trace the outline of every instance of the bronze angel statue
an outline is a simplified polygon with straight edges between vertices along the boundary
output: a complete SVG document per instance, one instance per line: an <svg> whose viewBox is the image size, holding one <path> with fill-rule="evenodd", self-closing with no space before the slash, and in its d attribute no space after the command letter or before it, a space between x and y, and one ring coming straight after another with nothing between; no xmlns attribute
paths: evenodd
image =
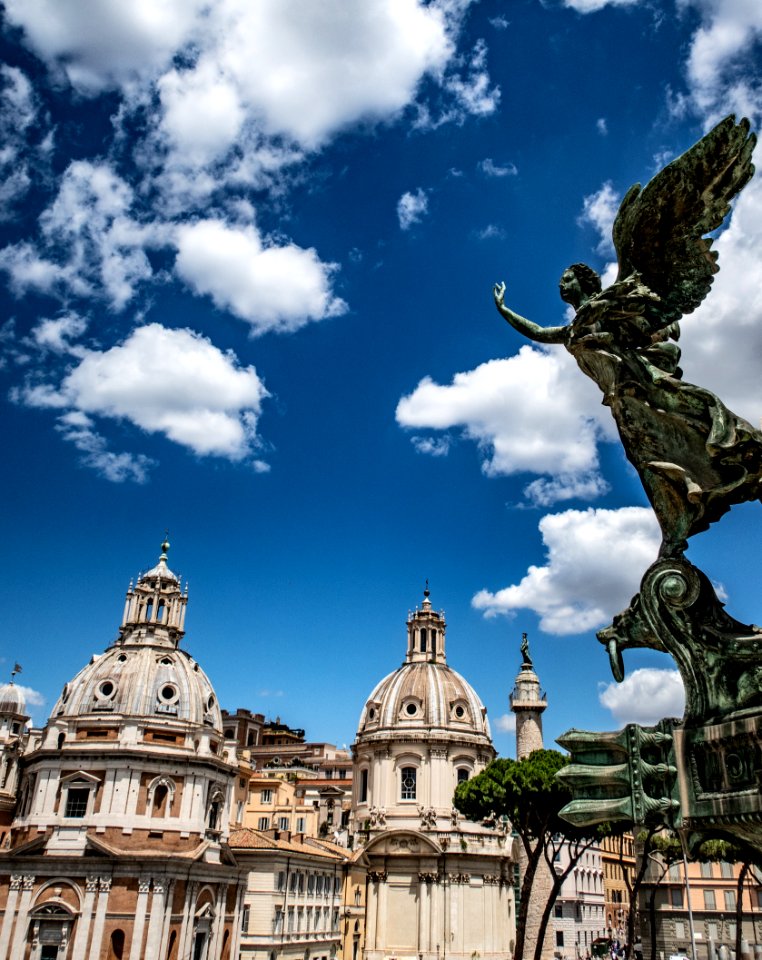
<svg viewBox="0 0 762 960"><path fill-rule="evenodd" d="M722 225L733 199L754 174L751 158L756 139L746 118L737 123L732 115L721 122L685 153L656 174L645 188L634 184L623 199L612 230L619 266L617 280L604 291L597 273L582 263L566 268L560 280L560 297L574 308L575 316L569 325L544 328L516 314L504 302L505 284L496 284L493 294L499 311L515 329L540 344L564 344L583 371L598 384L616 422L626 455L637 471L662 529L661 557L681 557L689 537L706 529L736 503L758 499L762 493L762 433L731 411L709 390L684 382L679 364L679 317L693 311L706 298L718 268L709 233Z"/></svg>

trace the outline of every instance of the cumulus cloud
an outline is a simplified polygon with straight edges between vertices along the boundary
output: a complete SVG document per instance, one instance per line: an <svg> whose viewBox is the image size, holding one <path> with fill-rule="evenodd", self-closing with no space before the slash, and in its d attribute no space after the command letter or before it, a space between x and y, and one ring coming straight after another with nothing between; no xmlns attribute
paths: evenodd
<svg viewBox="0 0 762 960"><path fill-rule="evenodd" d="M422 188L418 188L415 193L409 192L405 192L400 198L397 205L397 212L400 228L403 230L407 230L415 224L421 221L428 211L428 197L426 193Z"/></svg>
<svg viewBox="0 0 762 960"><path fill-rule="evenodd" d="M58 420L57 429L62 437L73 444L82 455L81 460L82 464L93 469L107 480L116 483L131 481L140 484L145 483L148 479L150 467L155 466L155 462L144 455L125 452L116 453L108 449L108 442L95 428L92 420L80 411L74 410L62 415Z"/></svg>
<svg viewBox="0 0 762 960"><path fill-rule="evenodd" d="M667 717L683 717L685 705L685 694L682 679L678 671L671 669L642 668L634 670L622 683L599 683L599 702L610 711L619 726L632 722L644 725L653 725L661 719Z"/></svg>
<svg viewBox="0 0 762 960"><path fill-rule="evenodd" d="M596 629L608 623L616 613L625 608L638 589L643 572L656 558L660 541L659 529L652 510L638 507L627 507L615 510L589 508L584 511L573 510L544 516L538 525L547 554L544 566L531 566L520 582L494 592L483 589L472 598L472 605L490 617L523 609L533 610L540 618L540 626L547 633L565 635Z"/></svg>
<svg viewBox="0 0 762 960"><path fill-rule="evenodd" d="M219 308L228 310L251 324L253 334L260 334L271 330L291 332L311 321L341 315L347 308L345 302L331 293L331 279L338 266L321 262L314 249L304 249L292 244L278 245L266 243L253 226L229 226L220 220L202 220L195 223L179 227L176 234L177 254L175 268L179 276L198 294L209 295Z"/></svg>
<svg viewBox="0 0 762 960"><path fill-rule="evenodd" d="M424 378L412 393L399 401L396 412L397 423L406 428L441 430L462 429L465 437L476 442L483 454L482 470L489 476L510 475L525 472L548 475L553 482L528 487L527 494L544 504L576 494L569 492L583 486L590 492L605 489L598 475L597 441L613 437L613 427L593 385L580 375L575 363L564 351L547 351L524 345L516 356L506 359L492 360L470 371L456 374L449 385L438 385L428 377Z"/></svg>
<svg viewBox="0 0 762 960"><path fill-rule="evenodd" d="M26 242L9 246L0 251L0 266L8 272L14 292L20 295L31 289L50 294L91 296L99 293L106 297L117 310L121 310L132 298L138 285L152 276L152 270L143 247L160 244L167 230L158 223L143 225L132 218L130 211L134 197L133 189L105 163L73 161L62 176L57 196L40 217L42 243L40 249Z"/></svg>
<svg viewBox="0 0 762 960"><path fill-rule="evenodd" d="M751 50L762 41L762 7L751 0L747 2L732 2L728 0L679 0L678 6L684 9L692 8L701 16L701 22L692 39L686 70L690 93L695 108L711 122L730 112L751 116L756 126L762 118L762 89Z"/></svg>
<svg viewBox="0 0 762 960"><path fill-rule="evenodd" d="M583 203L583 210L578 220L581 225L588 224L592 226L599 235L600 239L596 248L598 253L605 255L614 253L612 234L613 224L621 202L621 197L614 189L610 182L606 182L598 191L585 197Z"/></svg>
<svg viewBox="0 0 762 960"><path fill-rule="evenodd" d="M241 367L232 353L223 353L206 339L190 330L172 330L155 323L135 329L123 343L104 351L88 351L57 387L51 384L28 384L19 397L29 405L61 409L76 415L62 421L67 437L77 443L92 443L92 416L127 421L150 433L159 433L200 455L213 455L239 461L251 453L256 444L256 429L262 401L269 395L253 367Z"/></svg>
<svg viewBox="0 0 762 960"><path fill-rule="evenodd" d="M34 342L41 350L51 352L55 354L66 354L83 355L83 348L72 343L84 333L87 327L87 320L75 313L69 313L56 318L43 319L31 330L31 336Z"/></svg>
<svg viewBox="0 0 762 960"><path fill-rule="evenodd" d="M681 321L682 366L687 381L705 386L717 393L730 408L758 427L762 418L762 399L759 388L760 359L762 355L762 266L759 255L762 244L762 179L758 175L746 187L736 203L729 226L714 243L720 268L708 297L696 311Z"/></svg>
<svg viewBox="0 0 762 960"><path fill-rule="evenodd" d="M506 713L499 716L492 721L492 724L497 731L503 733L508 733L515 732L516 726L516 718L514 713Z"/></svg>
<svg viewBox="0 0 762 960"><path fill-rule="evenodd" d="M40 707L45 705L46 701L44 696L39 692L30 687L22 685L16 684L16 688L23 696L27 707Z"/></svg>

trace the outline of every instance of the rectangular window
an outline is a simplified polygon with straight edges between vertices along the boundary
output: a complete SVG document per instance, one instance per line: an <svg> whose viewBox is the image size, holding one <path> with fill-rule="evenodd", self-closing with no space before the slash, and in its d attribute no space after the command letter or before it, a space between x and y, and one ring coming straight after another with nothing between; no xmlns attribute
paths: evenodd
<svg viewBox="0 0 762 960"><path fill-rule="evenodd" d="M258 830L269 830L269 817L260 817L258 821Z"/></svg>
<svg viewBox="0 0 762 960"><path fill-rule="evenodd" d="M669 870L669 877L670 881L681 881L681 869L679 863L675 863L670 865Z"/></svg>
<svg viewBox="0 0 762 960"><path fill-rule="evenodd" d="M734 875L733 864L723 861L721 864L721 876L726 879L732 879Z"/></svg>
<svg viewBox="0 0 762 960"><path fill-rule="evenodd" d="M702 878L712 878L712 866L713 866L711 862L701 862L701 874Z"/></svg>
<svg viewBox="0 0 762 960"><path fill-rule="evenodd" d="M87 808L90 792L89 788L72 788L70 787L67 792L66 806L64 816L68 818L83 818L87 812Z"/></svg>
<svg viewBox="0 0 762 960"><path fill-rule="evenodd" d="M556 918L563 918L563 909L562 905L557 903L554 908L554 914Z"/></svg>
<svg viewBox="0 0 762 960"><path fill-rule="evenodd" d="M289 830L289 818L285 816L278 817L278 829L286 831Z"/></svg>
<svg viewBox="0 0 762 960"><path fill-rule="evenodd" d="M364 804L367 800L368 792L368 778L369 772L367 768L360 771L360 781L359 802Z"/></svg>
<svg viewBox="0 0 762 960"><path fill-rule="evenodd" d="M250 908L247 904L243 908L241 916L241 931L244 933L248 933L249 926Z"/></svg>
<svg viewBox="0 0 762 960"><path fill-rule="evenodd" d="M685 938L685 922L681 920L675 920L675 939L681 940Z"/></svg>
<svg viewBox="0 0 762 960"><path fill-rule="evenodd" d="M298 892L303 894L304 890L304 874L298 873L297 878L298 876Z"/></svg>
<svg viewBox="0 0 762 960"><path fill-rule="evenodd" d="M707 935L709 940L716 942L718 939L718 924L715 922L709 922L707 925Z"/></svg>
<svg viewBox="0 0 762 960"><path fill-rule="evenodd" d="M275 933L278 934L282 933L283 925L283 911L281 907L276 907L275 911L273 924Z"/></svg>
<svg viewBox="0 0 762 960"><path fill-rule="evenodd" d="M307 882L307 892L310 896L314 894L315 886L315 875L309 875Z"/></svg>
<svg viewBox="0 0 762 960"><path fill-rule="evenodd" d="M681 908L683 907L683 888L673 888L670 891L671 906Z"/></svg>
<svg viewBox="0 0 762 960"><path fill-rule="evenodd" d="M734 942L736 937L736 925L735 921L730 921L727 923L728 931L728 939L732 942Z"/></svg>
<svg viewBox="0 0 762 960"><path fill-rule="evenodd" d="M277 884L277 891L283 891L285 886L285 871L280 871L278 875Z"/></svg>
<svg viewBox="0 0 762 960"><path fill-rule="evenodd" d="M736 907L736 892L732 890L724 890L724 898L725 910L730 911L735 911Z"/></svg>
<svg viewBox="0 0 762 960"><path fill-rule="evenodd" d="M401 769L401 800L416 800L416 788L417 770L413 767L409 767Z"/></svg>
<svg viewBox="0 0 762 960"><path fill-rule="evenodd" d="M292 893L296 891L297 877L296 873L292 873L290 878L289 889Z"/></svg>
<svg viewBox="0 0 762 960"><path fill-rule="evenodd" d="M305 817L298 817L296 823L296 833L305 833Z"/></svg>
<svg viewBox="0 0 762 960"><path fill-rule="evenodd" d="M294 908L290 907L288 910L288 932L294 932L294 919L295 921L294 912Z"/></svg>
<svg viewBox="0 0 762 960"><path fill-rule="evenodd" d="M266 804L272 803L272 796L273 794L272 789L263 789L260 795L260 799L261 803Z"/></svg>
<svg viewBox="0 0 762 960"><path fill-rule="evenodd" d="M716 905L715 894L714 890L704 890L703 893L704 901L704 905L705 909L710 910L716 910Z"/></svg>
<svg viewBox="0 0 762 960"><path fill-rule="evenodd" d="M556 947L564 947L564 932L559 930L560 931L556 931Z"/></svg>
<svg viewBox="0 0 762 960"><path fill-rule="evenodd" d="M316 877L316 895L321 896L323 892L323 878L321 874Z"/></svg>

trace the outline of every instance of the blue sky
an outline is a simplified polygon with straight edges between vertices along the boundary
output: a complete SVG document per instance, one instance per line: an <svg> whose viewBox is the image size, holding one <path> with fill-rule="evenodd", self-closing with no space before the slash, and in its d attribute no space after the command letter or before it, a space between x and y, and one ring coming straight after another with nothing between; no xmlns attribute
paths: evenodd
<svg viewBox="0 0 762 960"><path fill-rule="evenodd" d="M541 350L521 341L493 309L491 285L504 278L510 306L541 324L565 321L556 283L565 266L581 259L611 278L610 226L620 198L731 111L760 123L762 10L756 0L481 0L331 2L139 0L132 3L5 0L0 85L3 315L0 330L4 446L1 593L6 673L20 661L36 722L43 722L64 682L115 638L128 579L155 562L165 528L171 532L170 566L190 581L186 647L202 662L226 708L246 707L306 728L309 738L351 744L365 696L405 655L405 618L430 581L433 603L448 615L448 662L470 680L488 707L499 752L514 752L507 707L524 630L550 703L545 724L548 743L570 726L604 730L681 711L681 687L669 659L645 651L626 656L628 680L616 688L594 633L627 603L658 547L655 521L597 395L562 348ZM732 409L759 424L762 341L762 179L747 186L718 245L721 269L708 301L682 324L685 378L715 390ZM735 508L688 553L724 590L731 614L757 620L759 505Z"/></svg>

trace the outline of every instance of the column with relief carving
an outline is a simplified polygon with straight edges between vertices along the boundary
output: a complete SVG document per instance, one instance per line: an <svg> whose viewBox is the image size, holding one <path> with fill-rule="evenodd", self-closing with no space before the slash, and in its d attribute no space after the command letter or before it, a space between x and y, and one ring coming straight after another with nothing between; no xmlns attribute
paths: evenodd
<svg viewBox="0 0 762 960"><path fill-rule="evenodd" d="M16 910L16 905L22 885L22 874L12 874L10 878L9 892L5 908L2 926L0 929L0 960L7 960L8 955L7 951Z"/></svg>
<svg viewBox="0 0 762 960"><path fill-rule="evenodd" d="M22 881L22 890L17 913L17 917L15 931L9 958L20 958L24 956L24 942L26 938L27 930L27 922L29 907L31 901L35 878L33 875L24 875Z"/></svg>

